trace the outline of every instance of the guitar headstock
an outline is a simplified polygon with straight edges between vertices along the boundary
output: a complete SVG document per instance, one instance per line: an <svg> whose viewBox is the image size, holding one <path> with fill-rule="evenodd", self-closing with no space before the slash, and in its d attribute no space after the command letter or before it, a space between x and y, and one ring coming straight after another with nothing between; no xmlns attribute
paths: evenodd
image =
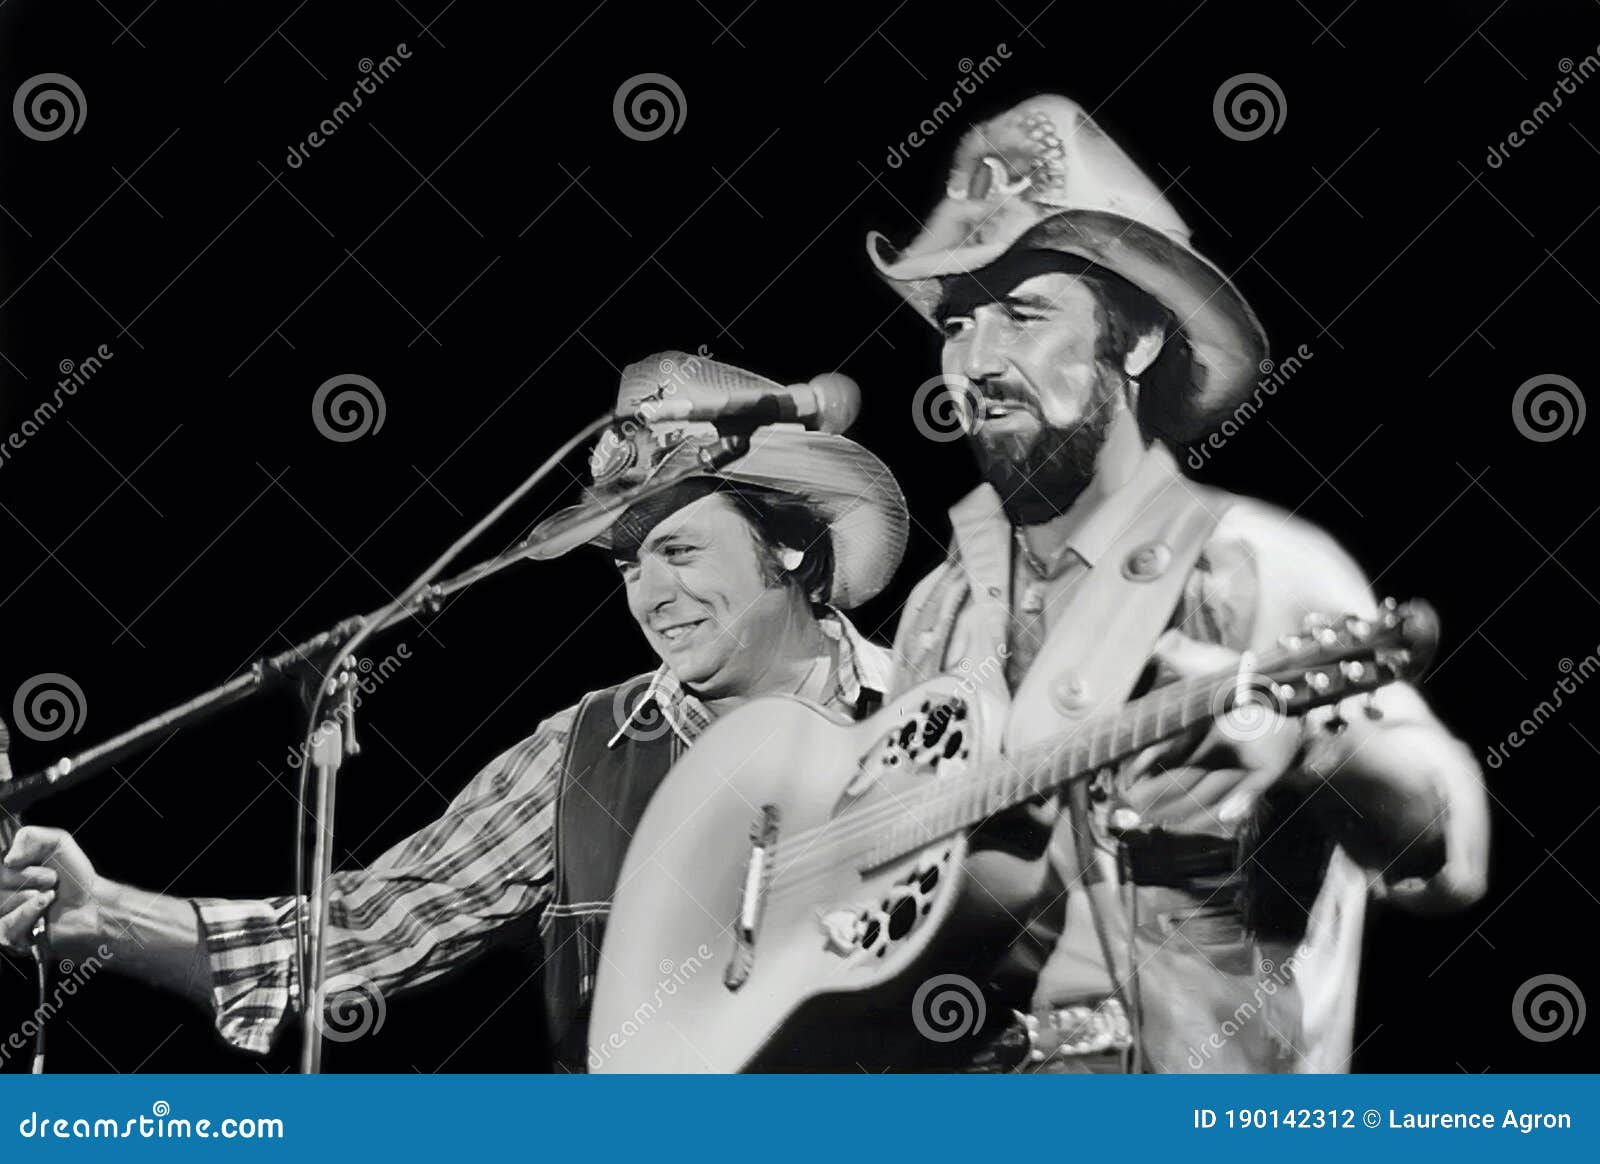
<svg viewBox="0 0 1600 1164"><path fill-rule="evenodd" d="M1368 693L1396 681L1413 679L1425 672L1437 648L1439 633L1437 614L1426 601L1414 600L1401 604L1387 598L1375 617L1313 615L1307 618L1303 632L1283 638L1276 649L1262 655L1249 667L1251 687L1268 690L1273 705L1284 714L1297 714L1353 696Z"/></svg>

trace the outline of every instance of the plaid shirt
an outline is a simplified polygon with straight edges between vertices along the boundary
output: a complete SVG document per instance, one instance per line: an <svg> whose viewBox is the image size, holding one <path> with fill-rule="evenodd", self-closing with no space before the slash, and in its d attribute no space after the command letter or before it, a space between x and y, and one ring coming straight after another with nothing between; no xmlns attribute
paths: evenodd
<svg viewBox="0 0 1600 1164"><path fill-rule="evenodd" d="M531 735L495 759L472 779L438 820L385 852L368 869L335 873L330 894L325 975L335 1002L343 989L390 993L435 980L488 949L502 925L534 914L548 903L553 886L555 809L562 760L575 719L576 705L544 720ZM251 901L202 898L193 900L209 961L217 1029L224 1039L243 1050L265 1054L301 992L294 971L296 909L305 909L304 899L281 897ZM884 693L889 689L889 652L867 640L836 610L821 620L822 628L838 645L832 702L855 711L864 689ZM710 725L713 716L664 666L654 673L633 714L652 700L686 747Z"/></svg>

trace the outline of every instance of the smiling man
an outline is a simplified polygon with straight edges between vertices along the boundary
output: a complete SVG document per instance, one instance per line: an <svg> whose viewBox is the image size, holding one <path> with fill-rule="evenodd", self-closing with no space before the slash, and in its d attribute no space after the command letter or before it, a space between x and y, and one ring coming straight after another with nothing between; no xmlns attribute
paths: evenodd
<svg viewBox="0 0 1600 1164"><path fill-rule="evenodd" d="M913 591L898 631L896 691L943 671L978 675L1010 708L1008 748L1071 731L1085 716L1175 677L1224 671L1304 630L1307 614L1379 616L1366 579L1347 553L1322 531L1269 505L1184 480L1169 447L1204 435L1248 397L1268 348L1260 323L1235 287L1190 245L1188 229L1162 192L1073 100L1042 95L970 131L959 146L943 198L916 239L896 254L875 234L867 249L883 277L942 334L942 366L986 482L953 508L951 558ZM979 1069L1215 1071L1340 1071L1349 1068L1364 904L1370 894L1416 910L1463 908L1483 893L1487 858L1487 804L1476 763L1409 685L1394 684L1358 705L1326 708L1290 725L1270 720L1247 730L1234 722L1107 770L1068 797L1065 814L1042 808L1008 826L1042 867L1032 897L1014 912L1020 938L985 987L993 999Z"/></svg>
<svg viewBox="0 0 1600 1164"><path fill-rule="evenodd" d="M749 452L711 477L698 466L697 453L717 438L707 425L653 425L627 420L604 434L590 462L595 481L584 502L550 519L550 556L593 543L610 552L621 572L630 611L662 666L556 713L472 778L441 819L390 849L367 869L335 874L326 942L329 1013L359 993L391 994L440 978L514 931L512 922L538 917L551 1045L560 1068L584 1070L589 1000L606 921L630 834L671 765L720 714L757 695L796 694L852 719L875 710L888 679L888 652L862 638L840 611L870 599L889 582L906 543L908 520L900 490L883 462L847 438L777 426L756 433ZM294 968L296 898L238 901L165 897L101 878L71 836L59 830L25 826L0 865L0 944L23 950L36 917L48 912L54 951L64 957L109 945L108 965L212 1008L220 1035L245 1051L266 1052L300 998ZM720 387L777 388L758 376L700 358L668 353L631 365L624 373L616 411L626 417L666 390L692 395L702 380ZM672 484L646 501L624 508L619 490L648 480Z"/></svg>

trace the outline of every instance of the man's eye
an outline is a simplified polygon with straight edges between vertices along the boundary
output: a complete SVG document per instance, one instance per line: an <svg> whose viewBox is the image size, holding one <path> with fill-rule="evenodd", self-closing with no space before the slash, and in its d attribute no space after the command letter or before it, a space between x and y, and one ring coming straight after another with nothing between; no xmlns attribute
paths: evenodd
<svg viewBox="0 0 1600 1164"><path fill-rule="evenodd" d="M954 316L945 318L940 324L943 337L946 341L956 340L966 335L972 326L972 318L964 316Z"/></svg>
<svg viewBox="0 0 1600 1164"><path fill-rule="evenodd" d="M665 548L661 551L663 556L670 562L684 561L693 551L693 547L681 545L673 545Z"/></svg>
<svg viewBox="0 0 1600 1164"><path fill-rule="evenodd" d="M639 563L635 560L614 559L614 564L624 581L630 581L637 576L639 569Z"/></svg>

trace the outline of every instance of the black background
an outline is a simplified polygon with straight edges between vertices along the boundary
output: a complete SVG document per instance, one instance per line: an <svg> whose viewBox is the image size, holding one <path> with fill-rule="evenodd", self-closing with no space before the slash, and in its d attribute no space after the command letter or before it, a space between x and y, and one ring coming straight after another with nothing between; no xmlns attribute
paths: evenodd
<svg viewBox="0 0 1600 1164"><path fill-rule="evenodd" d="M88 101L80 132L42 143L0 124L4 291L0 408L7 433L52 392L58 365L108 345L114 358L0 468L0 689L45 671L69 674L86 695L80 733L46 746L15 734L15 764L26 772L235 674L250 659L386 599L611 395L620 365L658 349L699 347L787 382L839 367L862 382L867 408L856 434L892 464L917 523L900 580L858 620L887 638L909 585L942 555L945 507L976 481L965 449L917 437L907 402L937 368L935 335L872 276L861 242L874 227L904 242L939 192L960 126L947 125L896 170L886 158L957 87L961 59L1012 53L962 111L988 116L1039 90L1071 93L1147 167L1263 317L1279 359L1304 342L1314 357L1198 475L1299 511L1350 546L1385 594L1429 596L1445 617L1444 660L1424 693L1482 756L1600 642L1591 479L1595 426L1536 444L1512 424L1512 393L1531 376L1556 372L1591 388L1600 81L1587 84L1497 170L1485 158L1600 41L1600 11L1590 2L1502 5L1199 4L792 5L715 0L579 8L419 1L222 7L165 0L10 2L0 12L5 98L38 72L71 75ZM1562 973L1595 995L1591 957L1597 689L1584 688L1489 780L1496 806L1492 893L1471 912L1441 921L1378 913L1368 932L1356 1070L1548 1071L1591 1063L1595 1028L1544 1044L1517 1033L1510 1000L1529 977ZM476 768L576 696L650 664L607 562L582 557L506 575L403 636L412 658L363 710L365 752L343 780L338 860L363 863L435 816ZM40 809L34 819L70 826L105 874L178 894L260 895L288 888L293 804L284 756L301 729L288 696L237 710ZM381 1033L329 1051L331 1070L542 1069L534 960L506 952L441 987L391 1001ZM55 1070L278 1071L293 1063L293 1035L263 1063L227 1051L190 1007L106 974L71 1001L52 1031ZM339 372L370 376L387 401L384 428L350 444L326 440L311 423L312 392ZM617 87L641 72L667 73L686 95L680 132L636 142L612 120ZM1249 142L1220 133L1211 98L1230 76L1268 73L1287 99L1279 131ZM404 41L412 57L298 170L285 156L356 86L360 58L382 59ZM486 550L507 546L562 491L552 486L495 529ZM18 1021L31 1003L21 974L0 968L0 993Z"/></svg>

